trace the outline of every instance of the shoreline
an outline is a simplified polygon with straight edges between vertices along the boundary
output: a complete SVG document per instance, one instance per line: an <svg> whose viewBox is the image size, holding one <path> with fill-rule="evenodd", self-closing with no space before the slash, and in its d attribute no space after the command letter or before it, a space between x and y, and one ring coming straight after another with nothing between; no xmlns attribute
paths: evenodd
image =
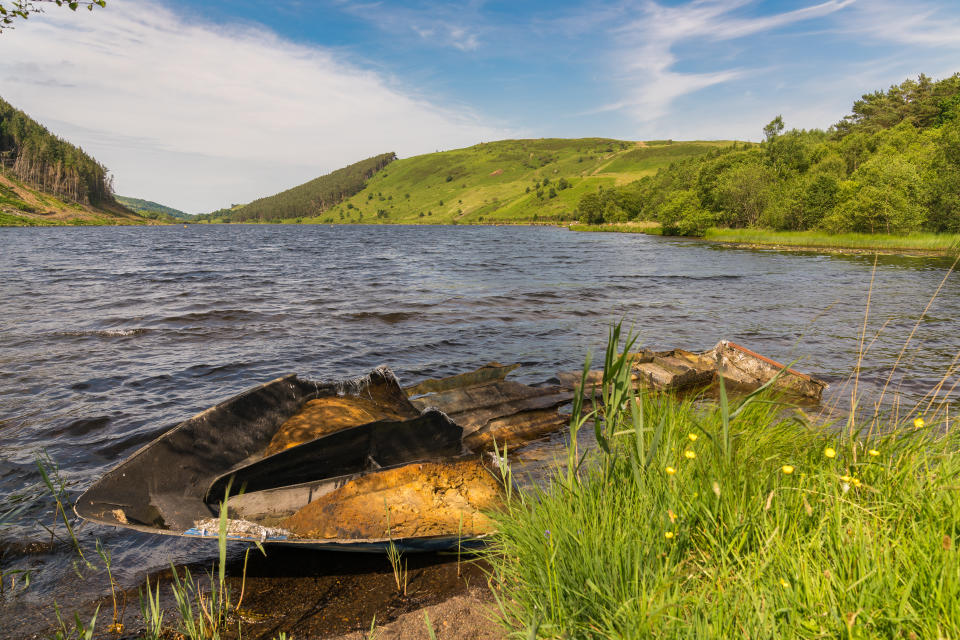
<svg viewBox="0 0 960 640"><path fill-rule="evenodd" d="M601 225L570 225L569 230L578 232L633 233L666 237L673 239L707 243L737 248L820 253L937 256L948 256L960 249L960 234L946 234L920 233L903 236L846 233L833 235L814 231L794 232L781 232L749 229L737 230L710 228L704 236L664 236L656 223L640 224L632 223L609 223Z"/></svg>
<svg viewBox="0 0 960 640"><path fill-rule="evenodd" d="M876 247L856 247L813 245L795 245L772 242L768 243L756 242L743 242L728 240L718 240L702 238L692 238L692 240L731 248L793 252L854 255L895 255L921 257L947 257L951 256L950 249L931 249Z"/></svg>
<svg viewBox="0 0 960 640"><path fill-rule="evenodd" d="M297 222L290 220L263 222L235 222L185 221L167 222L150 220L143 223L110 221L73 223L66 221L43 221L38 224L6 224L0 219L0 228L83 227L160 227L224 225L239 225L260 226L264 225L339 226L436 226L493 227L497 226L538 227L555 227L582 233L631 233L724 246L731 248L836 254L864 255L868 254L917 256L922 257L947 257L960 250L960 234L917 234L924 242L913 244L906 237L883 234L839 234L835 236L813 232L781 232L758 230L732 230L710 229L704 237L663 235L658 223L609 223L590 225L573 222L511 221L462 223L450 222L410 223L369 222L351 223ZM812 238L828 239L827 243L818 242ZM941 246L918 246L918 244L937 244ZM804 240L803 235L811 236L811 241Z"/></svg>

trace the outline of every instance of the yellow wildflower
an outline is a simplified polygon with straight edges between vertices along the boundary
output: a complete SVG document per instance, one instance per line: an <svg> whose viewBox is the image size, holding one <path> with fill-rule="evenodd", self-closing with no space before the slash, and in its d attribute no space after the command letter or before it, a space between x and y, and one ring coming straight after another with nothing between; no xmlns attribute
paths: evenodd
<svg viewBox="0 0 960 640"><path fill-rule="evenodd" d="M677 515L671 510L668 510L668 515L672 523L675 523L677 519Z"/></svg>
<svg viewBox="0 0 960 640"><path fill-rule="evenodd" d="M879 456L880 454L879 450L874 449L870 449L869 451L868 449L868 454L873 457Z"/></svg>
<svg viewBox="0 0 960 640"><path fill-rule="evenodd" d="M692 460L696 458L696 454L694 451L690 450L686 450L683 455L688 459Z"/></svg>
<svg viewBox="0 0 960 640"><path fill-rule="evenodd" d="M780 585L785 588L789 587L790 585L788 581L783 578L780 578Z"/></svg>
<svg viewBox="0 0 960 640"><path fill-rule="evenodd" d="M831 458L831 459L836 457L836 451L832 447L828 447L824 449L824 454L827 458Z"/></svg>
<svg viewBox="0 0 960 640"><path fill-rule="evenodd" d="M781 469L784 474L789 475L793 473L795 468L791 465L783 465Z"/></svg>
<svg viewBox="0 0 960 640"><path fill-rule="evenodd" d="M843 482L851 482L852 478L848 475L844 475L840 477L840 480Z"/></svg>
<svg viewBox="0 0 960 640"><path fill-rule="evenodd" d="M665 470L668 475L673 475L676 473L676 469L672 466L667 466Z"/></svg>
<svg viewBox="0 0 960 640"><path fill-rule="evenodd" d="M698 434L694 433L690 433L689 432L688 437L691 442L695 442L698 438Z"/></svg>
<svg viewBox="0 0 960 640"><path fill-rule="evenodd" d="M856 487L860 487L861 485L861 481L857 478L853 477L855 478L851 478L851 481L855 488Z"/></svg>
<svg viewBox="0 0 960 640"><path fill-rule="evenodd" d="M921 429L925 426L925 422L923 418L922 417L918 417L914 419L913 424L916 430L917 429Z"/></svg>
<svg viewBox="0 0 960 640"><path fill-rule="evenodd" d="M666 531L664 535L665 535L665 538L669 540L674 538L674 533L671 531Z"/></svg>

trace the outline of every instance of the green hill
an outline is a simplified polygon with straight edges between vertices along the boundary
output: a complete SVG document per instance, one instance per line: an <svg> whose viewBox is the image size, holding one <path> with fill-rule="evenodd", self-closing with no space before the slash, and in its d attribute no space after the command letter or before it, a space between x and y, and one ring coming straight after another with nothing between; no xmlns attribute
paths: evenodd
<svg viewBox="0 0 960 640"><path fill-rule="evenodd" d="M112 181L105 167L78 147L56 136L26 114L0 98L0 226L27 226L75 224L146 224L148 220L116 202L112 190Z"/></svg>
<svg viewBox="0 0 960 640"><path fill-rule="evenodd" d="M393 153L385 153L347 166L338 170L272 196L262 198L241 206L235 205L230 209L221 210L202 216L201 219L214 219L224 216L235 222L271 222L283 219L318 215L342 203L348 198L363 189L370 177L394 161L397 156Z"/></svg>
<svg viewBox="0 0 960 640"><path fill-rule="evenodd" d="M194 220L194 215L151 201L137 198L115 195L115 199L127 208L148 218L161 220L167 217L182 220Z"/></svg>
<svg viewBox="0 0 960 640"><path fill-rule="evenodd" d="M221 210L205 217L210 220L239 222L260 220L314 223L442 223L523 222L572 220L579 198L586 193L631 182L682 159L700 155L729 142L631 142L600 138L511 140L479 144L468 148L429 154L389 162L363 179L362 187L340 199L328 196L324 201L305 195L318 192L337 172L273 196L230 210ZM347 167L355 177L357 164Z"/></svg>
<svg viewBox="0 0 960 640"><path fill-rule="evenodd" d="M820 231L830 234L857 233L902 235L913 232L960 234L960 72L938 81L924 75L865 95L854 103L850 114L828 129L787 130L780 115L762 128L765 139L761 144L732 144L695 157L681 158L664 170L624 186L588 194L576 204L583 222L594 225L606 222L640 221L659 224L666 233L701 236L711 227L762 229L784 232ZM606 171L623 171L614 160Z"/></svg>

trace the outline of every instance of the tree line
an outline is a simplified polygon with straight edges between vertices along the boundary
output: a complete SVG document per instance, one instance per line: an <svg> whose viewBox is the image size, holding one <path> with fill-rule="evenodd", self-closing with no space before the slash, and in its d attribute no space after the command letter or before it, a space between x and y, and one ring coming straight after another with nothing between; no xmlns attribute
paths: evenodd
<svg viewBox="0 0 960 640"><path fill-rule="evenodd" d="M366 159L277 194L253 201L241 207L197 216L197 220L220 218L226 218L238 222L278 220L288 218L314 217L341 203L363 189L370 177L397 159L396 153L390 152Z"/></svg>
<svg viewBox="0 0 960 640"><path fill-rule="evenodd" d="M763 128L764 140L760 144L736 143L699 157L683 160L637 181L582 196L576 214L586 223L650 220L660 222L666 234L701 235L709 226L770 228L777 230L821 229L828 232L903 233L915 231L960 232L960 73L937 82L924 75L864 96L853 104L852 112L827 130L787 130L780 115Z"/></svg>
<svg viewBox="0 0 960 640"><path fill-rule="evenodd" d="M114 203L112 178L105 167L78 147L57 137L31 118L0 98L0 166L17 178L43 191L62 199L97 206Z"/></svg>

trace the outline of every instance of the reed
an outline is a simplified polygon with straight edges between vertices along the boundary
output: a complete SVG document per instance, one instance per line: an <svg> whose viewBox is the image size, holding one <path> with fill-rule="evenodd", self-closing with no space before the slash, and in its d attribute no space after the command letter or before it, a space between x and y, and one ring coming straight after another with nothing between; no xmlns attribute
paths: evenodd
<svg viewBox="0 0 960 640"><path fill-rule="evenodd" d="M408 575L407 562L402 553L392 540L390 540L387 549L387 557L392 569L398 595L406 597L407 593Z"/></svg>
<svg viewBox="0 0 960 640"><path fill-rule="evenodd" d="M176 567L171 565L173 580L171 586L177 606L178 618L176 626L178 632L191 640L219 640L226 632L230 616L235 608L231 600L231 592L226 582L226 568L228 513L227 505L230 489L229 482L223 500L220 504L218 535L218 562L207 574L209 590L204 589L202 584L194 579L188 568L184 568L182 577ZM238 621L237 634L240 635Z"/></svg>
<svg viewBox="0 0 960 640"><path fill-rule="evenodd" d="M56 536L55 530L57 517L60 518L66 530L72 544L81 561L89 567L92 566L86 559L79 541L71 524L67 505L71 504L65 480L60 473L58 464L51 458L44 449L35 459L35 463L41 475L42 481L48 492L55 502L54 522L50 528L43 525L51 535L51 542Z"/></svg>
<svg viewBox="0 0 960 640"><path fill-rule="evenodd" d="M960 433L930 416L914 424L888 423L881 429L815 425L765 390L733 401L721 390L719 403L710 406L664 394L636 396L629 381L629 362L621 356L620 331L611 331L594 423L599 447L590 454L578 453L571 433L566 468L559 468L545 485L519 491L496 516L499 533L485 554L493 567L491 577L504 625L518 636L596 638L725 638L730 637L773 638L960 637ZM575 412L572 428L587 425Z"/></svg>
<svg viewBox="0 0 960 640"><path fill-rule="evenodd" d="M384 502L384 508L386 516L387 526L387 535L389 539L387 550L387 558L391 566L398 595L407 596L408 572L407 568L408 564L402 553L393 541L390 524L390 514L389 507L385 499Z"/></svg>
<svg viewBox="0 0 960 640"><path fill-rule="evenodd" d="M438 640L432 623L426 610L424 610L424 619L429 639L432 640Z"/></svg>
<svg viewBox="0 0 960 640"><path fill-rule="evenodd" d="M163 636L165 628L163 622L164 612L160 604L160 582L158 578L156 588L154 591L148 576L145 586L146 590L145 598L143 590L138 590L140 605L141 616L144 622L145 626L142 637L146 640L160 640Z"/></svg>
<svg viewBox="0 0 960 640"><path fill-rule="evenodd" d="M72 626L63 620L59 607L54 602L54 608L57 625L53 635L53 640L93 640L96 621L99 611L99 605L96 609L89 623L84 624L78 613L75 613Z"/></svg>
<svg viewBox="0 0 960 640"><path fill-rule="evenodd" d="M110 551L103 546L101 541L97 538L96 543L96 550L103 563L104 568L107 574L111 594L112 606L112 622L108 627L108 632L119 635L123 633L124 629L124 625L122 621L126 605L126 592L121 590L123 601L122 607L118 609L117 596L118 585L113 576L112 569L112 555Z"/></svg>

